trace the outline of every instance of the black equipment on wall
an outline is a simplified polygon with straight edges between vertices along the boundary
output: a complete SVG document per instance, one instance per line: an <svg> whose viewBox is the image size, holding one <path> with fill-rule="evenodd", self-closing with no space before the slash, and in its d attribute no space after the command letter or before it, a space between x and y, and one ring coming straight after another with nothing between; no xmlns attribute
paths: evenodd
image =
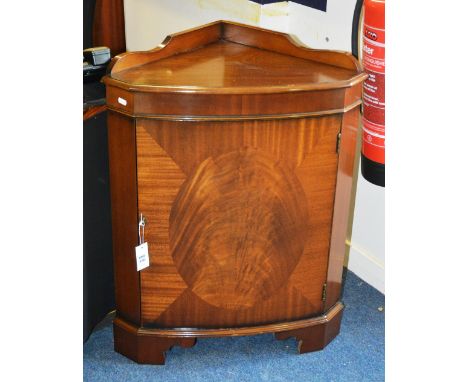
<svg viewBox="0 0 468 382"><path fill-rule="evenodd" d="M357 0L356 3L353 16L352 29L352 39L351 43L352 47L352 54L358 59L360 58L359 51L359 39L361 38L360 33L360 28L361 24L360 24L363 5L363 0Z"/></svg>
<svg viewBox="0 0 468 382"><path fill-rule="evenodd" d="M83 121L83 184L84 188L83 203L83 246L84 250L83 257L83 340L86 341L94 327L115 307L113 268L109 178L107 138L107 112L103 109L99 113Z"/></svg>
<svg viewBox="0 0 468 382"><path fill-rule="evenodd" d="M83 0L83 49L89 49L82 55L91 54L92 57L87 57L91 62L83 61L83 109L84 113L83 128L83 297L83 341L86 341L94 328L109 312L115 309L114 282L112 248L112 234L110 204L109 168L108 157L107 122L107 113L105 109L105 86L99 81L105 73L109 57L108 50L101 46L98 50L90 48L94 47L93 32L95 17L96 0ZM93 58L101 53L107 53L106 62L93 62Z"/></svg>
<svg viewBox="0 0 468 382"><path fill-rule="evenodd" d="M293 2L307 6L316 9L326 12L327 2L327 0L294 0ZM260 4L268 4L281 2L281 0L251 0L253 1Z"/></svg>

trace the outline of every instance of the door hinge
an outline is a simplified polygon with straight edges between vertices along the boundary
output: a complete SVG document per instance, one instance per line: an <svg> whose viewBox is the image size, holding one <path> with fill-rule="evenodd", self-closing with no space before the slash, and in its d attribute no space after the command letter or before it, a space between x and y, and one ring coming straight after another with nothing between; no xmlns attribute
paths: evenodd
<svg viewBox="0 0 468 382"><path fill-rule="evenodd" d="M336 153L339 153L341 140L341 131L337 134L336 145Z"/></svg>
<svg viewBox="0 0 468 382"><path fill-rule="evenodd" d="M325 301L326 300L327 290L327 283L325 283L323 284L322 293L322 301Z"/></svg>

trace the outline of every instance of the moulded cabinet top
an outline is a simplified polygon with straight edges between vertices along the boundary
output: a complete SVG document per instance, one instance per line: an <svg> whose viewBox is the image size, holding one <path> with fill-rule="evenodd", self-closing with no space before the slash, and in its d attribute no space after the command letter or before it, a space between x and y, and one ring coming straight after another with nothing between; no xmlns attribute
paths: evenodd
<svg viewBox="0 0 468 382"><path fill-rule="evenodd" d="M195 29L168 36L160 46L147 52L131 52L115 57L112 63L109 75L104 79L105 83L130 90L152 92L236 93L263 93L325 89L347 87L361 81L365 76L359 63L351 54L343 52L315 50L304 47L292 36L281 33L231 22L219 21Z"/></svg>

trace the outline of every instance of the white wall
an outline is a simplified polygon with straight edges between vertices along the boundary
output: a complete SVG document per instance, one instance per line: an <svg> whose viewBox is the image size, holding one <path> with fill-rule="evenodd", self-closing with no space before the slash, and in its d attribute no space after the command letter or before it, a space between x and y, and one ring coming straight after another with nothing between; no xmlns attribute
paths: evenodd
<svg viewBox="0 0 468 382"><path fill-rule="evenodd" d="M131 51L151 49L161 43L167 35L220 19L231 20L294 34L305 44L315 48L351 51L351 35L353 14L356 0L328 0L326 13L291 2L284 2L262 6L247 0L124 0L125 12L127 49ZM385 253L384 240L384 203L385 193L383 188L375 186L363 179L359 172L357 186L352 236L348 242L350 248L348 268L380 291L384 293L384 257Z"/></svg>
<svg viewBox="0 0 468 382"><path fill-rule="evenodd" d="M260 16L261 5L256 3L244 0L124 0L126 43L128 51L152 49L163 41L167 35L221 19L235 21L251 25L258 25Z"/></svg>
<svg viewBox="0 0 468 382"><path fill-rule="evenodd" d="M363 178L359 172L357 188L351 241L348 268L384 294L385 292L385 189L374 185Z"/></svg>
<svg viewBox="0 0 468 382"><path fill-rule="evenodd" d="M353 14L356 0L328 0L327 5L327 12L323 12L294 2L290 2L290 26L289 33L294 34L299 37L302 42L311 47L319 49L331 49L336 50L351 51L351 38Z"/></svg>

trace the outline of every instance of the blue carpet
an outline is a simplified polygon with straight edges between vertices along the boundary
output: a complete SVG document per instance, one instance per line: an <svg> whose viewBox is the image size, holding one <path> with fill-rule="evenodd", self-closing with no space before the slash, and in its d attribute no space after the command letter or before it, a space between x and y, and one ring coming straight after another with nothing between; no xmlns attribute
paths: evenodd
<svg viewBox="0 0 468 382"><path fill-rule="evenodd" d="M300 355L297 352L297 344L295 340L278 341L270 334L247 337L199 339L194 347L187 349L176 347L166 353L166 366L140 365L113 351L112 322L108 319L102 322L94 331L84 346L84 381L191 381L237 381L339 381L354 382L369 381L373 382L384 381L384 313L377 309L384 306L384 295L348 271L345 278L343 300L345 307L340 334L322 351Z"/></svg>

